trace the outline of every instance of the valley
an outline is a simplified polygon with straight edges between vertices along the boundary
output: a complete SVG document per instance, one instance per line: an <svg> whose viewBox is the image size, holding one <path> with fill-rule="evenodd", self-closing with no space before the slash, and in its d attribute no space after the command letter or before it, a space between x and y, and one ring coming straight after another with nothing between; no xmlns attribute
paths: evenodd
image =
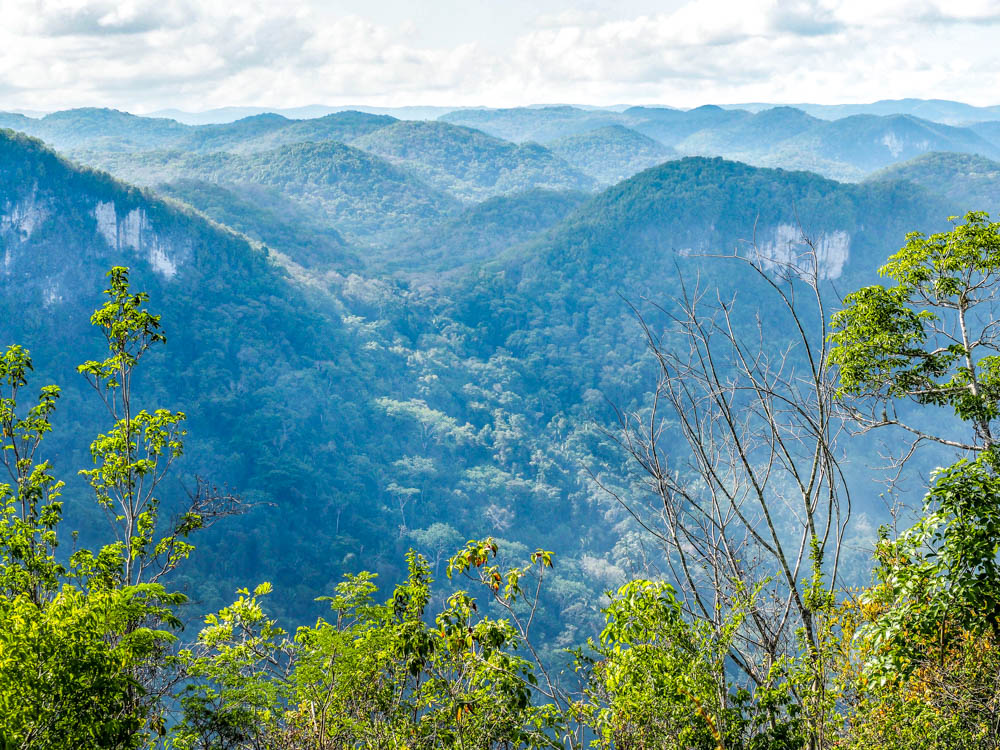
<svg viewBox="0 0 1000 750"><path fill-rule="evenodd" d="M105 533L104 512L80 500L88 487L77 471L94 464L85 438L100 433L107 415L76 368L105 346L88 323L112 266L124 266L161 318L167 346L152 350L133 386L138 400L187 413L186 444L161 492L164 511L179 512L199 479L239 494L250 509L201 531L191 561L168 578L192 602L180 611L196 631L198 616L231 603L234 591L268 581L270 613L284 622L314 622L344 576L372 570L388 583L405 578L410 548L426 557L432 602L444 606L448 557L469 540L494 538L506 563L544 548L555 555L533 632L541 656L569 671L567 651L602 629L610 593L640 575L662 574L677 563L648 527L666 533L649 479L623 444L622 415L653 419L654 395L662 383L655 347L686 346L679 321L690 294L733 316L728 332L799 373L810 365L768 280L807 258L816 263L816 298L829 314L841 308L846 293L878 282L877 268L914 232L945 232L949 216L998 209L1000 119L952 120L956 107L928 104L876 113L789 107L584 109L569 106L430 112L427 120L343 110L301 120L266 112L225 123L194 124L103 109L64 110L36 118L0 112L0 345L21 344L32 352L31 387L55 382L62 390L45 455L67 482L62 513L85 546ZM842 585L865 586L871 579L871 550L887 515L877 441L843 431L836 444L841 481L853 500L838 561ZM662 425L666 456L677 454L676 477L695 477L693 464L682 463L684 422L675 416ZM952 452L942 449L911 461L911 476L924 475ZM784 511L775 536L794 535L797 510ZM803 313L808 330L824 330L827 320ZM940 411L918 418L949 425L955 417Z"/></svg>

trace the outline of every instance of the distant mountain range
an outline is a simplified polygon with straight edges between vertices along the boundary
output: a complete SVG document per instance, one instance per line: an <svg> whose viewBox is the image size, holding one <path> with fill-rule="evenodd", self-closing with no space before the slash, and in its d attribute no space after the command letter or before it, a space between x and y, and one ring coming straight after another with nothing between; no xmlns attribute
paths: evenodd
<svg viewBox="0 0 1000 750"><path fill-rule="evenodd" d="M829 120L862 114L877 115L908 114L924 119L945 124L960 125L992 120L1000 120L1000 105L979 107L951 100L907 98L905 99L890 99L864 104L850 104L828 105L803 103L784 105L800 109L813 116ZM773 108L776 104L758 103L724 105L730 109L744 109L755 112Z"/></svg>
<svg viewBox="0 0 1000 750"><path fill-rule="evenodd" d="M651 138L681 154L719 156L763 166L804 169L842 180L861 180L868 172L929 151L954 151L1000 158L1000 148L986 122L978 126L979 131L940 124L908 115L855 115L836 120L824 120L792 107L779 107L756 112L706 106L687 111L644 107L629 108L620 113L596 113L572 108L464 111L444 115L446 121L478 127L497 136L518 140L554 141L589 133L615 124Z"/></svg>
<svg viewBox="0 0 1000 750"><path fill-rule="evenodd" d="M373 114L391 115L399 119L435 119L442 114L453 111L455 107L429 106L395 107L374 107L363 105L332 106L310 105L293 108L237 107L229 107L193 112L176 109L166 109L150 112L146 116L153 118L168 118L189 125L223 124L253 116L270 113L277 114L290 119L310 119L346 111L358 111Z"/></svg>
<svg viewBox="0 0 1000 750"><path fill-rule="evenodd" d="M0 125L34 135L85 162L114 169L110 154L162 151L251 154L302 143L334 141L367 151L407 170L413 176L466 202L533 188L584 190L618 181L655 164L682 155L720 156L762 166L805 169L841 180L859 180L872 171L934 151L976 154L990 159L1000 158L1000 118L958 127L913 115L965 111L969 106L937 101L904 100L872 104L870 110L907 109L903 114L853 114L833 120L812 115L807 108L777 107L756 111L709 106L686 110L661 107L631 107L616 111L567 106L458 110L441 113L436 121L405 119L370 112L340 111L306 119L292 119L276 113L255 114L230 123L194 126L163 118L142 117L107 109L66 110L37 119L14 113L0 113ZM134 171L119 174L126 179L139 179ZM993 110L981 108L977 112L984 117Z"/></svg>
<svg viewBox="0 0 1000 750"><path fill-rule="evenodd" d="M790 104L758 102L720 105L727 109L740 109L755 112L780 106L794 107L820 119L837 119L853 115L866 114L880 115L907 114L940 123L958 125L1000 119L1000 105L980 107L950 100L906 98L881 100L869 103L837 104L794 103ZM147 116L169 118L191 125L227 122L262 113L273 112L295 119L311 118L346 110L355 110L379 114L388 114L401 119L435 119L441 115L459 109L489 109L480 107L372 107L364 105L354 105L334 107L313 105L298 108L272 109L256 107L229 107L197 112L168 109L151 112ZM590 109L620 111L627 109L628 104L606 107L586 107ZM528 108L540 108L560 105L533 105ZM23 112L39 116L44 113Z"/></svg>
<svg viewBox="0 0 1000 750"><path fill-rule="evenodd" d="M904 181L919 185L931 192L943 196L962 213L971 210L987 211L993 214L1000 214L1000 163L976 155L952 153L939 153L935 152L922 155L909 161L896 164L879 171L869 177L868 182L892 182Z"/></svg>

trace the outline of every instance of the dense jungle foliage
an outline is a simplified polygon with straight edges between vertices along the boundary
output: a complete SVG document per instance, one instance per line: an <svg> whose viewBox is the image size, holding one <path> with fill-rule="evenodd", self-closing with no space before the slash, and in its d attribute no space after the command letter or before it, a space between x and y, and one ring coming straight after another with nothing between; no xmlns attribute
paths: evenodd
<svg viewBox="0 0 1000 750"><path fill-rule="evenodd" d="M110 530L99 547L83 547L64 528L64 486L44 454L62 393L55 385L36 386L30 352L11 345L0 358L2 455L9 479L0 486L0 735L6 747L41 748L548 747L665 748L1000 747L997 642L1000 620L997 548L1000 531L1000 459L995 452L1000 378L991 304L1000 280L1000 225L973 213L950 231L929 236L914 233L880 271L889 283L851 292L831 321L829 367L834 368L838 400L847 401L861 425L873 403L871 427L902 427L921 441L935 441L960 449L967 455L929 477L922 513L909 529L881 529L871 583L861 588L837 588L819 536L810 531L810 565L792 588L808 618L757 680L742 679L732 663L761 656L756 643L745 641L749 621L776 617L763 603L770 577L716 604L716 616L705 617L669 583L635 577L611 593L602 609L603 627L580 638L568 667L536 650L532 625L559 557L541 548L516 565L500 563L500 543L490 538L457 546L444 568L448 593L437 601L430 591L436 563L411 550L406 556L406 576L381 597L372 572L353 573L318 596L331 610L312 625L283 625L267 612L271 583L240 590L234 603L206 616L198 634L180 629L185 600L171 572L195 564L197 532L241 512L244 499L202 481L193 486L184 511L171 517L161 511L160 484L187 447L186 414L139 402L132 385L148 354L166 343L160 316L148 311L149 295L131 287L127 268L112 268L104 303L90 319L106 350L77 368L107 412L107 428L90 443L90 467L80 470L95 504L106 511ZM957 429L932 434L906 427L895 404L902 400L955 412Z"/></svg>
<svg viewBox="0 0 1000 750"><path fill-rule="evenodd" d="M915 118L870 117L831 124L783 107L762 112L633 108L622 113L562 108L461 111L429 124L349 111L307 121L265 114L225 125L193 126L99 109L0 119L148 187L137 188L68 161L29 136L0 131L0 332L5 486L0 544L0 736L9 747L568 747L649 748L992 747L996 745L996 394L992 305L999 233L984 214L943 222L964 205L989 205L993 163L980 156L933 153L854 184L682 153L733 153L756 162L865 171L890 161L886 134L899 136L900 159L934 144L989 154L989 128L943 128ZM905 248L874 272L911 229Z"/></svg>

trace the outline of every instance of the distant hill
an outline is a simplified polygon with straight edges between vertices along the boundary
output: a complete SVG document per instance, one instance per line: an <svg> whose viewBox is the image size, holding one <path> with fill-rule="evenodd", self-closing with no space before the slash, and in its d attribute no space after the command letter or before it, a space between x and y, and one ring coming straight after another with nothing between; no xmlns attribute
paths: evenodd
<svg viewBox="0 0 1000 750"><path fill-rule="evenodd" d="M392 117L353 111L341 111L312 119L294 120L275 113L256 114L222 124L187 125L170 119L138 116L112 109L83 108L55 112L40 118L32 118L17 114L0 112L0 127L8 127L41 139L57 149L68 152L94 151L127 152L174 149L183 151L206 152L226 151L239 152L267 151L286 144L334 140L346 142L398 121Z"/></svg>
<svg viewBox="0 0 1000 750"><path fill-rule="evenodd" d="M260 139L293 126L297 122L275 114L261 114L244 118L231 123L186 128L184 136L173 144L178 150L187 150L200 152L239 151L241 145L251 140Z"/></svg>
<svg viewBox="0 0 1000 750"><path fill-rule="evenodd" d="M800 110L788 107L777 107L744 117L738 117L720 126L707 128L697 131L680 142L677 147L682 153L709 155L725 154L727 158L739 160L740 154L752 159L758 154L770 152L778 144L812 129L822 122Z"/></svg>
<svg viewBox="0 0 1000 750"><path fill-rule="evenodd" d="M682 110L665 107L630 107L621 112L606 110L587 110L567 106L530 108L463 110L443 115L440 120L476 128L505 139L517 142L534 141L545 143L588 132L616 124L628 127L669 146L704 128L720 126L750 115L746 112L737 112L710 105L688 110Z"/></svg>
<svg viewBox="0 0 1000 750"><path fill-rule="evenodd" d="M905 114L943 124L960 125L983 121L1000 119L1000 106L978 107L951 100L906 98L908 99L882 100L870 103L830 105L814 104L797 104L791 105L821 119L831 120L862 114L884 116ZM736 105L737 108L769 108L775 105Z"/></svg>
<svg viewBox="0 0 1000 750"><path fill-rule="evenodd" d="M688 110L676 110L667 108L647 107L632 107L621 113L622 123L668 146L674 146L694 133L704 130L725 127L751 116L748 112L736 110L728 110L712 105L707 105Z"/></svg>
<svg viewBox="0 0 1000 750"><path fill-rule="evenodd" d="M525 254L526 267L544 263L550 271L521 277L542 280L547 273L583 273L603 287L627 283L639 289L674 278L674 272L662 259L708 252L730 252L756 235L760 245L775 242L786 232L778 227L787 226L792 234L803 232L821 244L828 237L828 277L837 278L853 273L870 274L887 246L893 246L910 228L925 226L929 214L937 224L944 220L942 203L923 189L898 182L858 185L838 183L810 173L758 168L717 158L687 157L652 168L606 190L568 216L554 233ZM843 231L842 241L833 239ZM881 224L871 223L879 216Z"/></svg>
<svg viewBox="0 0 1000 750"><path fill-rule="evenodd" d="M564 219L567 215L590 197L586 192L534 190L491 198L468 208L461 213L445 220L425 233L415 235L399 246L391 249L387 256L388 268L421 278L429 272L449 271L475 263L494 259L506 250L535 238Z"/></svg>
<svg viewBox="0 0 1000 750"><path fill-rule="evenodd" d="M242 107L227 107L195 112L172 109L159 110L147 114L148 117L165 117L190 125L223 124L245 118L262 114L275 114L291 119L310 119L347 111L359 111L372 114L387 115L400 119L433 119L443 114L454 111L455 107L430 106L376 107L364 105L344 105L340 106L309 105L292 108Z"/></svg>
<svg viewBox="0 0 1000 750"><path fill-rule="evenodd" d="M676 145L684 154L717 155L759 166L809 170L839 180L854 181L862 179L872 171L932 151L946 151L979 154L987 157L1000 156L1000 148L972 130L935 123L908 115L858 115L831 121L817 119L797 109L782 107L762 111L752 115L735 111L732 121L723 125L707 127L688 136Z"/></svg>
<svg viewBox="0 0 1000 750"><path fill-rule="evenodd" d="M457 200L422 182L410 173L374 155L331 140L324 143L303 143L285 146L272 151L249 154L216 153L202 154L175 151L122 154L85 153L80 155L87 163L107 170L124 180L148 186L190 178L238 189L242 185L260 185L275 189L313 212L320 212L332 226L353 241L379 244L395 242L403 235L458 209Z"/></svg>
<svg viewBox="0 0 1000 750"><path fill-rule="evenodd" d="M968 126L975 133L999 148L1000 148L1000 120L988 121L979 123L975 123Z"/></svg>
<svg viewBox="0 0 1000 750"><path fill-rule="evenodd" d="M233 139L223 150L245 153L271 150L280 146L309 142L337 141L350 144L357 139L398 122L396 118L384 115L378 115L355 111L343 111L312 119L288 121L285 127L255 136Z"/></svg>
<svg viewBox="0 0 1000 750"><path fill-rule="evenodd" d="M8 113L0 113L0 126L13 128L42 140L60 150L68 150L86 147L117 151L157 148L165 148L180 141L189 129L185 126L170 119L141 117L117 110L102 108L82 108L54 112L37 119L20 116L12 116Z"/></svg>
<svg viewBox="0 0 1000 750"><path fill-rule="evenodd" d="M817 125L799 135L781 142L771 150L767 160L773 164L794 165L809 169L813 162L842 165L839 174L830 168L819 170L826 174L843 179L860 179L867 173L899 161L905 161L931 151L945 151L973 153L989 157L1000 154L1000 149L968 129L934 123L907 115L880 117L872 115L858 115Z"/></svg>
<svg viewBox="0 0 1000 750"><path fill-rule="evenodd" d="M330 226L323 215L284 195L276 189L258 185L246 184L227 186L189 178L183 178L154 186L156 192L184 202L196 208L213 220L231 227L281 253L300 265L323 269L334 269L342 273L359 270L362 265L357 254L337 231Z"/></svg>
<svg viewBox="0 0 1000 750"><path fill-rule="evenodd" d="M1000 163L976 155L966 154L932 152L903 163L895 164L877 172L868 178L867 182L907 181L919 185L949 200L954 207L953 212L961 215L971 210L984 210L996 215L1000 210Z"/></svg>
<svg viewBox="0 0 1000 750"><path fill-rule="evenodd" d="M572 167L562 159L538 144L518 145L486 134L480 131L443 122L402 121L355 139L353 145L411 170L425 182L464 200L474 201L533 188L556 190L587 190L596 186L593 180Z"/></svg>
<svg viewBox="0 0 1000 750"><path fill-rule="evenodd" d="M21 132L25 132L35 123L36 119L18 113L6 112L0 112L0 128L9 128Z"/></svg>
<svg viewBox="0 0 1000 750"><path fill-rule="evenodd" d="M616 124L607 126L578 135L568 136L546 144L547 148L581 171L589 175L605 186L619 182L647 168L679 156L675 150L634 130Z"/></svg>
<svg viewBox="0 0 1000 750"><path fill-rule="evenodd" d="M440 121L474 128L503 139L518 142L536 141L541 143L553 141L564 137L583 133L621 121L620 116L614 112L589 110L568 106L530 107L499 109L468 109L451 112L438 117Z"/></svg>

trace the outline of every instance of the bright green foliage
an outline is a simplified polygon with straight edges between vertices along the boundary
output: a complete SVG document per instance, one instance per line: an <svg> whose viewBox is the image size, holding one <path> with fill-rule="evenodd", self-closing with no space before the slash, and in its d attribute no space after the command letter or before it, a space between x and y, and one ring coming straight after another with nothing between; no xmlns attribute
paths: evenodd
<svg viewBox="0 0 1000 750"><path fill-rule="evenodd" d="M725 684L722 661L725 653L706 653L696 628L686 621L672 587L666 584L635 580L620 588L606 611L607 623L595 647L602 658L595 666L596 697L607 705L599 714L602 747L714 748L721 745L724 726L722 722L719 683Z"/></svg>
<svg viewBox="0 0 1000 750"><path fill-rule="evenodd" d="M578 666L590 666L591 674L587 700L579 708L598 735L595 748L705 749L797 750L805 745L802 725L786 685L762 686L753 697L748 691L731 686L726 676L726 657L748 607L739 607L718 634L708 622L688 619L670 584L635 579L617 590L605 612L606 624L597 643L590 643L598 658L578 654Z"/></svg>
<svg viewBox="0 0 1000 750"><path fill-rule="evenodd" d="M36 462L36 453L44 437L51 429L50 419L60 393L56 385L41 388L37 402L23 414L18 414L18 396L33 366L28 351L15 345L8 348L0 358L0 460L6 468L10 483L0 483L0 595L16 596L26 592L36 604L57 588L63 569L55 560L54 553L57 543L55 528L61 518L62 506L58 499L63 484L51 476L48 462Z"/></svg>
<svg viewBox="0 0 1000 750"><path fill-rule="evenodd" d="M1000 394L1000 363L991 307L1000 281L1000 223L989 223L986 213L972 212L950 232L931 235L909 233L906 244L879 272L896 283L892 286L870 286L847 296L844 309L833 316L831 361L840 368L840 394L884 400L909 397L920 404L950 406L961 419L971 422L977 435L973 447L992 444L991 422L997 417Z"/></svg>
<svg viewBox="0 0 1000 750"><path fill-rule="evenodd" d="M533 669L528 661L515 653L520 646L517 630L507 621L479 615L477 603L465 591L454 591L429 625L430 573L426 560L412 552L407 556L408 577L384 604L375 603L373 575L366 573L347 577L327 600L336 617L298 630L293 641L264 614L258 599L271 589L260 586L252 596L245 590L235 604L208 618L196 649L182 653L190 675L204 681L191 687L183 700L186 718L176 731L175 748L203 747L204 737L220 738L212 747L253 747L264 738L274 747L471 748L558 747L552 738L558 728L558 715L549 707L532 706ZM453 558L454 568L463 563Z"/></svg>
<svg viewBox="0 0 1000 750"><path fill-rule="evenodd" d="M929 490L922 518L896 540L882 539L876 552L880 564L876 572L879 583L870 594L876 601L885 603L885 612L871 630L876 657L870 665L879 675L907 674L930 656L946 653L956 639L1000 634L1000 568L997 557L1000 544L1000 478L994 449L980 454L974 461L961 460L937 473Z"/></svg>
<svg viewBox="0 0 1000 750"><path fill-rule="evenodd" d="M180 749L209 747L214 748L257 747L278 732L291 689L291 682L288 673L293 648L285 632L266 616L260 600L272 590L269 584L261 584L252 592L241 589L238 600L216 614L205 617L206 626L200 633L195 648L181 650L177 658L190 682L180 697L184 718L174 730L172 747Z"/></svg>
<svg viewBox="0 0 1000 750"><path fill-rule="evenodd" d="M847 297L847 308L834 317L834 359L840 367L841 394L867 398L892 410L891 399L908 398L920 404L948 406L973 428L973 441L956 441L904 425L891 413L861 423L867 426L899 424L917 435L917 441L931 439L974 452L974 459L965 458L933 474L919 522L893 540L884 529L876 550L875 584L859 597L857 633L850 635L854 655L845 657L843 663L859 665L844 685L851 704L845 747L923 748L998 747L999 663L995 655L1000 626L1000 461L993 438L1000 396L1000 350L994 331L994 302L1000 280L1000 224L989 223L985 214L971 213L950 232L926 238L915 233L881 271L898 283L892 288L870 287Z"/></svg>
<svg viewBox="0 0 1000 750"><path fill-rule="evenodd" d="M134 676L162 662L173 635L163 630L138 627L134 623L159 619L177 625L171 611L179 598L165 594L160 586L149 585L122 589L83 591L67 584L41 607L28 596L0 597L0 744L42 750L62 750L66 748L134 748L143 743L143 727L151 717L136 704L144 690Z"/></svg>
<svg viewBox="0 0 1000 750"><path fill-rule="evenodd" d="M109 356L101 361L87 361L78 368L100 395L115 423L108 433L99 435L92 443L90 453L97 468L79 472L88 479L99 503L113 515L117 542L109 549L120 556L123 581L129 585L147 579L156 580L188 556L193 548L185 538L202 525L202 519L195 513L184 514L167 535L157 539L160 501L154 493L173 460L182 455L185 432L181 425L187 417L182 412L136 410L132 400L133 370L150 347L167 340L160 330L160 316L149 313L144 306L149 296L143 292L134 293L129 287L127 268L115 267L109 272L110 286L104 293L109 299L92 315L91 322L101 330L107 342Z"/></svg>
<svg viewBox="0 0 1000 750"><path fill-rule="evenodd" d="M57 557L62 506L58 498L63 484L55 479L48 463L37 459L41 444L49 431L59 389L52 385L41 389L37 403L22 413L17 400L33 366L27 351L11 345L0 359L0 419L2 458L12 483L0 483L0 746L23 748L133 748L147 743L150 731L164 732L160 692L168 681L168 650L174 638L170 630L181 627L174 610L187 598L129 574L129 563L163 555L167 569L190 549L167 539L150 549L156 502L123 503L130 498L149 498L170 458L180 453L180 416L161 411L132 413L130 398L133 369L150 344L163 341L156 318L141 308L146 295L129 293L126 269L112 269L111 301L95 313L93 320L105 333L112 355L103 362L89 362L81 367L116 418L115 429L95 441L91 450L100 467L86 473L102 506L120 511L115 527L133 532L95 552L80 548L67 560ZM184 517L178 528L196 528L196 520ZM129 507L140 509L125 526Z"/></svg>
<svg viewBox="0 0 1000 750"><path fill-rule="evenodd" d="M166 343L166 338L160 331L160 316L150 314L142 305L149 300L145 292L132 293L128 283L128 268L114 267L109 271L110 287L104 293L110 299L91 316L91 323L102 331L107 341L110 356L102 361L88 361L78 367L78 371L87 376L89 382L101 393L106 403L114 404L113 389L129 390L131 383L132 370L153 343Z"/></svg>
<svg viewBox="0 0 1000 750"><path fill-rule="evenodd" d="M543 733L545 712L530 705L530 686L534 679L529 663L515 653L519 645L516 633L508 622L478 615L476 602L464 591L452 592L430 626L424 619L430 599L430 575L425 559L411 552L408 556L408 578L383 606L370 605L372 584L367 578L354 579L339 587L330 607L337 613L336 623L321 622L314 628L300 630L297 639L303 649L303 675L297 674L297 699L299 707L295 723L311 737L324 732L333 746L351 746L360 742L365 747L409 746L413 748L549 746ZM314 707L328 702L333 688L335 708L317 722ZM338 654L346 655L342 673L331 658ZM322 679L322 665L339 680Z"/></svg>

